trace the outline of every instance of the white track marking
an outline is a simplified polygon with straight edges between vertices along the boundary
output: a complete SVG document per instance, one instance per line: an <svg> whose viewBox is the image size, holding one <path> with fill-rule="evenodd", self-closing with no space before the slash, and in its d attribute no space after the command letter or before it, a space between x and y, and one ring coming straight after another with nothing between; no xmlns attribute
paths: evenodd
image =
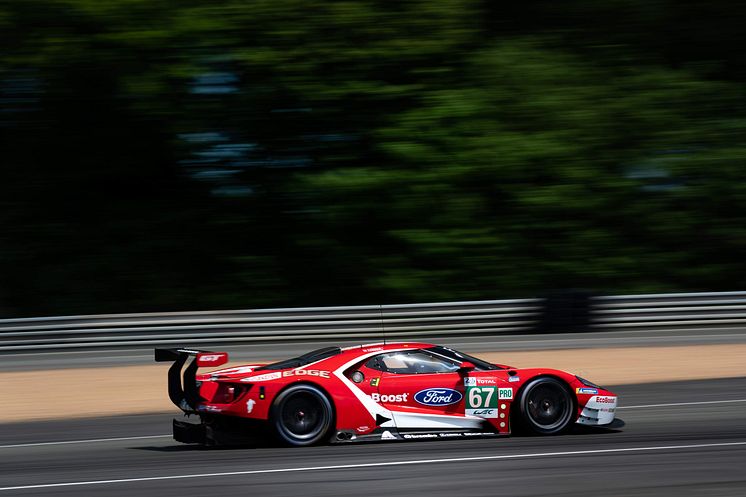
<svg viewBox="0 0 746 497"><path fill-rule="evenodd" d="M0 487L0 491L96 485L168 480L231 476L334 470L429 464L453 462L464 462L519 459L529 458L621 453L708 448L746 446L746 441L682 445L640 447L609 449L600 449L522 454L483 456L397 461L320 466L237 471L227 472L177 475L118 479L69 482L5 487Z"/></svg>
<svg viewBox="0 0 746 497"><path fill-rule="evenodd" d="M111 438L91 439L77 440L63 441L49 442L27 443L7 445L0 445L0 449L5 448L31 447L34 446L61 445L72 444L93 443L113 441L135 440L172 437L171 433L161 435L138 436L132 437L119 437Z"/></svg>
<svg viewBox="0 0 746 497"><path fill-rule="evenodd" d="M700 401L681 403L675 403L655 404L647 405L625 406L617 407L616 410L623 409L637 409L644 408L667 407L685 406L696 405L717 404L746 402L746 399L734 399L732 400L704 401Z"/></svg>

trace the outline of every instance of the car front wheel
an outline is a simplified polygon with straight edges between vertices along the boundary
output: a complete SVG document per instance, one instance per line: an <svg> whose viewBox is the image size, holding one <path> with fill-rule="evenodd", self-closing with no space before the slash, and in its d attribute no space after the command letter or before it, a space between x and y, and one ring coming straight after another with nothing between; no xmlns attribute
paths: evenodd
<svg viewBox="0 0 746 497"><path fill-rule="evenodd" d="M518 402L520 417L519 421L521 426L530 433L542 435L552 435L559 434L567 430L572 422L573 418L574 403L568 387L560 380L550 377L540 377L529 382L522 391Z"/></svg>

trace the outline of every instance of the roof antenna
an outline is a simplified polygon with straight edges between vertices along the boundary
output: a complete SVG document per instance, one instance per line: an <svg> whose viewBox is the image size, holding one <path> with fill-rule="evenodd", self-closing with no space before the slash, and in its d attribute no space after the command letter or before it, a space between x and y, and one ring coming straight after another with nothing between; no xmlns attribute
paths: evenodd
<svg viewBox="0 0 746 497"><path fill-rule="evenodd" d="M383 344L386 345L386 340L385 329L383 313L381 304L379 304L379 311L383 336Z"/></svg>

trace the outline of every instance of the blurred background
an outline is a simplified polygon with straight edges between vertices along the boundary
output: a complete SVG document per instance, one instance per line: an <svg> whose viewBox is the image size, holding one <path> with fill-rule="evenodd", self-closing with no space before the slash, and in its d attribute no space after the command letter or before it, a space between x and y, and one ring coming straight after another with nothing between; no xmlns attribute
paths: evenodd
<svg viewBox="0 0 746 497"><path fill-rule="evenodd" d="M746 3L727 1L540 1L511 3L469 0L410 1L214 0L1 0L0 17L0 317L94 313L413 302L535 296L554 289L581 288L604 294L742 289L746 263L746 57Z"/></svg>

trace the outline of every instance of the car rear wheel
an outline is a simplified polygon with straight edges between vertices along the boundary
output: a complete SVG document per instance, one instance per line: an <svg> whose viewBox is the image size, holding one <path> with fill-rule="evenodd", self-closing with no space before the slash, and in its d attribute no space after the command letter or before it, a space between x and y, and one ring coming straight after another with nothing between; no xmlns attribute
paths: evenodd
<svg viewBox="0 0 746 497"><path fill-rule="evenodd" d="M521 392L518 402L520 417L519 421L522 427L530 433L544 435L554 435L562 433L568 429L573 419L574 402L567 386L558 379L550 377L540 377L529 382Z"/></svg>
<svg viewBox="0 0 746 497"><path fill-rule="evenodd" d="M315 386L303 384L292 386L279 394L272 406L271 421L278 439L285 444L295 446L306 446L315 444L324 441L332 427L333 411L330 401L322 391Z"/></svg>

